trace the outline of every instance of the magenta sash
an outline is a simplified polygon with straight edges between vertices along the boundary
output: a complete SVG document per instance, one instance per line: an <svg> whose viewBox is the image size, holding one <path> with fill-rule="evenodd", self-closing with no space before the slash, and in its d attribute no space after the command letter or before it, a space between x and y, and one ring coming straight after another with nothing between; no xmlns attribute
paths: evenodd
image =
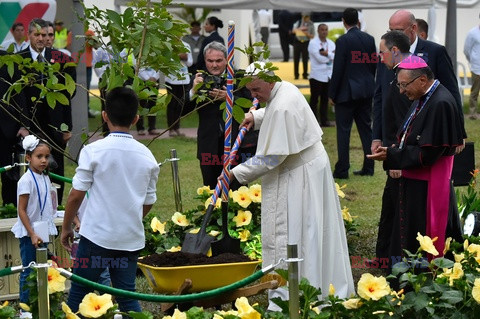
<svg viewBox="0 0 480 319"><path fill-rule="evenodd" d="M426 234L431 238L439 237L434 245L439 253L439 257L443 255L445 240L445 234L449 212L450 198L450 183L454 157L452 156L443 156L430 167L414 169L402 170L402 176L411 179L424 180L428 182L428 190L426 206Z"/></svg>

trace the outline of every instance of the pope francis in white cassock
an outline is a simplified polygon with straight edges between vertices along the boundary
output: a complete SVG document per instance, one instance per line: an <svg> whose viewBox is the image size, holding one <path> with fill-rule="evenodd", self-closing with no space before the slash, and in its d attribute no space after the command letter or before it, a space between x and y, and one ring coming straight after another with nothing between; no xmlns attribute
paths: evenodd
<svg viewBox="0 0 480 319"><path fill-rule="evenodd" d="M287 244L297 244L299 257L304 259L299 265L299 276L308 279L311 285L321 288L323 297L328 295L330 283L334 285L338 296L343 298L355 293L342 214L328 156L321 141L323 133L309 105L297 87L286 81L270 83L254 76L261 70L255 68L254 64L263 66L263 62L255 62L246 69L246 74L253 74L253 80L246 85L253 97L257 98L260 103L266 102L266 107L252 112L246 116L244 123L248 126L253 123L255 129L259 129L259 135L256 155L246 162L232 169L233 176L243 185L262 177L261 227L262 231L263 262L267 265L276 263L279 259L287 257ZM288 292L285 288L269 291L269 299L276 297L288 298Z"/></svg>

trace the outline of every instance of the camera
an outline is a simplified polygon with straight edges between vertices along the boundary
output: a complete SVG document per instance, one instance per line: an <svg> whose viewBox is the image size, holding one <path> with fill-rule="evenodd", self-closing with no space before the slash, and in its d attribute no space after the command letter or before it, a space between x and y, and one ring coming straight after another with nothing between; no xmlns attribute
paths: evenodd
<svg viewBox="0 0 480 319"><path fill-rule="evenodd" d="M206 92L210 91L214 89L222 89L226 85L226 81L224 77L220 76L212 75L203 73L201 76L202 76L203 80L204 80L202 85L199 90L202 92Z"/></svg>

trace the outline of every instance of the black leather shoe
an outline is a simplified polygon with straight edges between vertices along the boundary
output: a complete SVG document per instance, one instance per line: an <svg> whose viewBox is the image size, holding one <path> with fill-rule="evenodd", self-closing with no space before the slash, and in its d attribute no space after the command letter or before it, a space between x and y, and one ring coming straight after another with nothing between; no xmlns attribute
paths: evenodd
<svg viewBox="0 0 480 319"><path fill-rule="evenodd" d="M350 178L348 177L348 173L344 174L336 173L338 172L333 172L333 177L337 179L346 179Z"/></svg>
<svg viewBox="0 0 480 319"><path fill-rule="evenodd" d="M375 174L372 172L366 171L362 169L363 170L355 171L353 173L354 175L363 176L372 176Z"/></svg>

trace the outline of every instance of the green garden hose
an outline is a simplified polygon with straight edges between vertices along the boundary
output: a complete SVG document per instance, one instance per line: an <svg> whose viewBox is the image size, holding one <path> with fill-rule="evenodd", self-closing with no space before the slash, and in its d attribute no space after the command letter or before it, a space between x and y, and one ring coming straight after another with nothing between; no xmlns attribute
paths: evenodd
<svg viewBox="0 0 480 319"><path fill-rule="evenodd" d="M0 277L7 276L15 273L20 272L23 270L23 266L21 264L20 266L16 266L2 269L0 269Z"/></svg>
<svg viewBox="0 0 480 319"><path fill-rule="evenodd" d="M75 282L102 292L109 293L116 296L139 300L154 302L171 303L179 303L196 301L197 300L210 298L242 287L259 279L267 273L273 270L274 266L270 265L241 280L226 286L203 292L184 295L152 295L124 290L102 285L88 280L74 274L64 269L57 269L63 276Z"/></svg>
<svg viewBox="0 0 480 319"><path fill-rule="evenodd" d="M49 172L49 176L55 180L63 182L70 183L70 184L72 183L72 179L70 178L65 177L51 172Z"/></svg>

